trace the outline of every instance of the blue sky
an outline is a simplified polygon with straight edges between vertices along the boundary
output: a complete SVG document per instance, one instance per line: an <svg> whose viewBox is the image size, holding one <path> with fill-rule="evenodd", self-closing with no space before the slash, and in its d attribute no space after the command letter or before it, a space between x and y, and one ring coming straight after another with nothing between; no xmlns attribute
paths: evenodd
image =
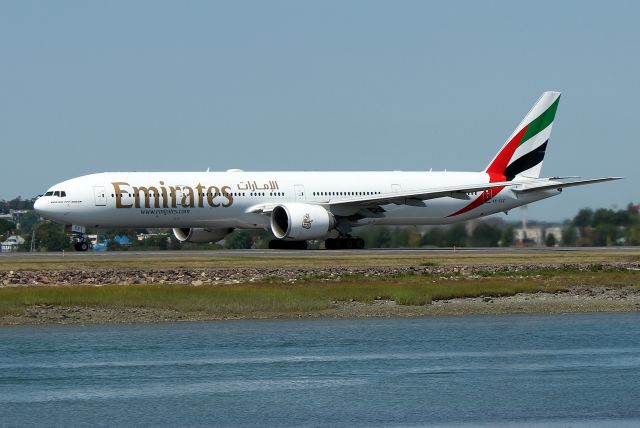
<svg viewBox="0 0 640 428"><path fill-rule="evenodd" d="M461 2L393 1L263 2L60 1L54 2L9 1L0 3L0 140L3 148L0 198L32 197L58 181L92 172L126 170L223 170L234 167L249 170L482 170L544 89L563 92L543 170L543 175L626 176L624 181L566 190L561 196L534 204L528 210L531 219L558 220L572 217L580 207L624 207L629 202L638 202L639 151L633 126L640 110L639 6L637 2Z"/></svg>

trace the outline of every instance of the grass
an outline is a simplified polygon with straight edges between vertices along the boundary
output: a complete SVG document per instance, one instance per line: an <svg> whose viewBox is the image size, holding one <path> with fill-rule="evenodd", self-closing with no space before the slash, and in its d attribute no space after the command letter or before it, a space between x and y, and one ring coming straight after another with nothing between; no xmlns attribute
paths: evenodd
<svg viewBox="0 0 640 428"><path fill-rule="evenodd" d="M25 307L35 305L48 305L69 307L136 308L171 309L181 312L203 312L221 315L240 315L256 312L272 313L287 312L317 311L328 307L327 302L307 292L290 293L286 288L272 286L260 287L249 286L233 287L214 286L204 287L194 287L178 285L170 286L150 285L146 286L134 285L111 285L102 287L80 286L36 287L0 289L0 315L20 313Z"/></svg>
<svg viewBox="0 0 640 428"><path fill-rule="evenodd" d="M239 257L230 252L225 254L169 256L155 255L131 259L124 255L98 255L87 257L0 257L0 270L91 269L134 269L268 267L381 266L437 266L450 264L469 265L486 264L497 266L513 263L534 264L595 263L593 270L583 271L568 267L532 269L521 272L504 272L470 275L464 273L428 274L393 274L385 276L367 276L360 274L332 276L314 274L295 279L274 275L255 282L227 285L209 285L197 287L185 285L108 285L100 287L86 286L53 286L0 288L0 316L24 313L25 309L38 304L68 307L132 308L169 309L184 313L203 313L218 317L249 317L286 315L318 312L335 307L338 302L357 302L368 303L379 299L392 300L401 305L427 305L434 300L460 297L507 296L519 293L556 292L575 285L602 286L640 286L640 272L614 268L605 268L597 263L637 261L639 252L635 250L605 252L586 251L540 252L487 254L482 252L447 254L439 252L388 254L355 254L311 252L301 256L282 256Z"/></svg>
<svg viewBox="0 0 640 428"><path fill-rule="evenodd" d="M0 256L0 271L15 270L75 269L112 269L169 268L253 268L278 266L286 268L295 267L352 266L362 267L379 266L434 266L455 264L466 265L491 264L522 264L541 263L545 264L574 263L634 262L640 261L640 249L616 249L609 251L586 251L578 249L567 251L526 251L494 252L490 249L484 250L458 251L444 250L428 250L405 253L380 252L354 253L334 253L323 251L312 251L302 252L298 255L285 254L261 255L256 257L235 255L233 250L222 253L217 251L190 253L150 254L140 253L133 257L129 252L116 252L96 254L78 254L73 252L62 254L31 255L27 253Z"/></svg>
<svg viewBox="0 0 640 428"><path fill-rule="evenodd" d="M278 277L259 282L229 285L213 285L197 287L185 285L111 285L99 287L84 286L30 287L0 288L0 315L19 314L27 307L35 305L48 305L69 307L140 308L170 309L182 312L202 312L217 316L230 316L283 315L289 314L317 312L334 307L337 302L357 302L368 303L380 299L391 300L401 305L427 305L434 300L461 297L496 296L510 296L518 293L555 292L563 290L570 284L583 283L585 276L573 273L554 277L493 278L465 279L458 278L436 279L428 276L412 275L366 278L354 275L331 281L315 278L307 278L293 283ZM608 278L607 283L629 284L632 279L622 273L610 273L616 278Z"/></svg>

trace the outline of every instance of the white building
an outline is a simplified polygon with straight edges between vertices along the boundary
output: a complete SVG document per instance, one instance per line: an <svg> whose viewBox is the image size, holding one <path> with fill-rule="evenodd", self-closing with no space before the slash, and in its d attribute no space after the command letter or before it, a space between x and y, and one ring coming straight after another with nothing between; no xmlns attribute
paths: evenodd
<svg viewBox="0 0 640 428"><path fill-rule="evenodd" d="M562 240L562 227L554 226L544 228L539 226L533 226L526 229L520 228L514 229L514 240L522 244L526 244L527 243L539 246L544 246L548 235L553 235L557 244L560 244ZM526 238L526 242L522 241Z"/></svg>
<svg viewBox="0 0 640 428"><path fill-rule="evenodd" d="M0 244L1 246L1 251L4 252L12 252L17 250L20 245L24 244L25 241L23 237L12 235L5 241Z"/></svg>
<svg viewBox="0 0 640 428"><path fill-rule="evenodd" d="M562 241L562 227L556 226L552 226L554 227L547 227L545 230L545 242L547 241L546 240L549 235L553 235L555 239L556 245L560 245Z"/></svg>

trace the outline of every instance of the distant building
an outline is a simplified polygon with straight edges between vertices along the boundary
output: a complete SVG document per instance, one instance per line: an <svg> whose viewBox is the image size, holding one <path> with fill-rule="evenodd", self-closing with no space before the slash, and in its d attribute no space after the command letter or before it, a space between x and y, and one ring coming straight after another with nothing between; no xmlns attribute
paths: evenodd
<svg viewBox="0 0 640 428"><path fill-rule="evenodd" d="M18 247L23 244L25 243L25 242L24 238L20 237L21 236L12 235L5 241L0 244L2 253L3 252L10 252L17 251Z"/></svg>
<svg viewBox="0 0 640 428"><path fill-rule="evenodd" d="M519 245L526 246L544 246L548 235L553 235L557 243L562 242L562 227L558 226L543 227L541 226L531 226L526 229L520 228L514 229L514 239Z"/></svg>
<svg viewBox="0 0 640 428"><path fill-rule="evenodd" d="M546 240L549 235L553 235L558 246L562 241L562 227L558 226L553 226L551 227L547 227L545 230L544 234L545 238L545 242L547 241Z"/></svg>

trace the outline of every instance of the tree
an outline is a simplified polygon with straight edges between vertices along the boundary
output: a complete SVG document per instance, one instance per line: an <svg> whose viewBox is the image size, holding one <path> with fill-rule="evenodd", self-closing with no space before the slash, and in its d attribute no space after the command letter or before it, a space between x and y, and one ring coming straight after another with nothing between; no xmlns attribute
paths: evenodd
<svg viewBox="0 0 640 428"><path fill-rule="evenodd" d="M35 236L37 248L46 251L58 251L71 249L71 245L70 240L64 230L64 226L53 222L45 221L46 222L38 223L35 227Z"/></svg>
<svg viewBox="0 0 640 428"><path fill-rule="evenodd" d="M618 237L618 229L616 226L609 224L600 224L594 228L592 232L592 239L593 245L598 246L610 246L615 245Z"/></svg>
<svg viewBox="0 0 640 428"><path fill-rule="evenodd" d="M32 232L33 228L40 220L40 216L34 211L30 211L20 215L19 219L20 227L20 232L27 234Z"/></svg>
<svg viewBox="0 0 640 428"><path fill-rule="evenodd" d="M372 227L370 236L366 239L368 248L390 248L392 243L392 237L389 228L385 227Z"/></svg>
<svg viewBox="0 0 640 428"><path fill-rule="evenodd" d="M166 236L160 235L162 236L158 236L158 241L157 239L159 250L166 250L169 248L169 244L168 237Z"/></svg>
<svg viewBox="0 0 640 428"><path fill-rule="evenodd" d="M397 228L393 231L391 239L391 247L396 248L403 248L409 247L410 231L405 227Z"/></svg>
<svg viewBox="0 0 640 428"><path fill-rule="evenodd" d="M562 244L566 246L574 246L577 242L578 237L577 236L576 228L570 225L562 229Z"/></svg>
<svg viewBox="0 0 640 428"><path fill-rule="evenodd" d="M236 230L225 238L224 248L231 249L251 249L254 243L254 239L253 232L249 230Z"/></svg>
<svg viewBox="0 0 640 428"><path fill-rule="evenodd" d="M594 215L592 210L588 208L582 208L574 218L573 223L575 226L580 228L581 230L591 225L593 219L593 215Z"/></svg>
<svg viewBox="0 0 640 428"><path fill-rule="evenodd" d="M502 233L500 241L500 245L503 247L509 247L513 245L514 241L514 228L513 226L509 226L503 230Z"/></svg>
<svg viewBox="0 0 640 428"><path fill-rule="evenodd" d="M7 213L11 210L32 210L35 199L23 199L19 196L9 201L4 200L0 200L0 212Z"/></svg>
<svg viewBox="0 0 640 428"><path fill-rule="evenodd" d="M431 245L441 247L462 247L467 245L468 239L466 228L464 224L457 224L452 226L444 227L439 226L428 229L421 241L421 245Z"/></svg>
<svg viewBox="0 0 640 428"><path fill-rule="evenodd" d="M172 250L181 250L182 248L181 242L177 240L174 236L171 236L170 238L169 249Z"/></svg>
<svg viewBox="0 0 640 428"><path fill-rule="evenodd" d="M500 229L487 223L479 223L475 228L472 234L471 239L471 243L473 246L486 247L493 247L498 246L498 242L502 234Z"/></svg>
<svg viewBox="0 0 640 428"><path fill-rule="evenodd" d="M0 219L0 236L4 236L15 229L16 225L11 221L4 219Z"/></svg>
<svg viewBox="0 0 640 428"><path fill-rule="evenodd" d="M626 234L627 245L640 245L640 224L635 224L627 229Z"/></svg>
<svg viewBox="0 0 640 428"><path fill-rule="evenodd" d="M550 233L549 232L546 236L545 241L545 245L548 247L552 247L556 246L557 242L557 240L554 234Z"/></svg>
<svg viewBox="0 0 640 428"><path fill-rule="evenodd" d="M449 227L447 233L447 246L453 246L460 247L467 246L468 242L468 236L465 224L460 223Z"/></svg>
<svg viewBox="0 0 640 428"><path fill-rule="evenodd" d="M420 246L438 246L442 238L442 227L431 227L425 231L420 241Z"/></svg>

